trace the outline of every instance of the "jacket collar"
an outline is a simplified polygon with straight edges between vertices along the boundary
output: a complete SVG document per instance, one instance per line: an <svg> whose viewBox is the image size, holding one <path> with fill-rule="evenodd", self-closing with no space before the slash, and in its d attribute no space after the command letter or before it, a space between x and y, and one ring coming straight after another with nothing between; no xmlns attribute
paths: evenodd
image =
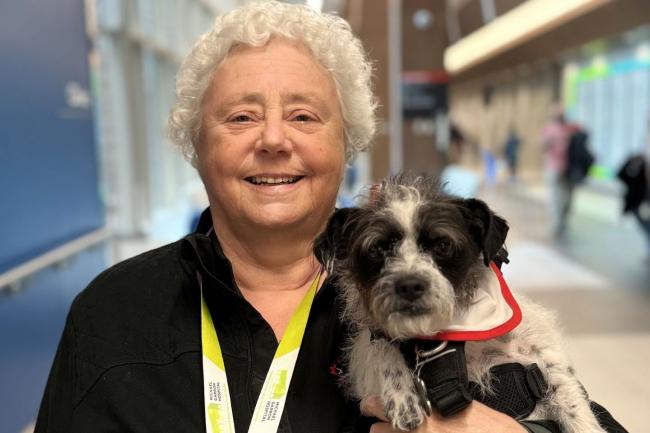
<svg viewBox="0 0 650 433"><path fill-rule="evenodd" d="M193 258L191 262L199 266L189 271L194 275L197 270L215 280L229 290L241 296L241 294L235 285L231 262L225 255L214 231L212 218L209 207L202 212L202 213L194 233L187 236L182 240L190 245ZM327 280L317 294L317 298L325 287L330 285L326 282L332 276L328 276Z"/></svg>
<svg viewBox="0 0 650 433"><path fill-rule="evenodd" d="M212 215L209 207L202 212L195 232L184 237L183 241L190 246L189 254L193 255L189 263L193 266L188 271L193 275L198 271L208 276L229 290L241 296L242 296L237 286L230 261L223 252L217 236L214 232L213 226ZM335 277L329 274L323 285L316 295L317 299L330 285L330 281Z"/></svg>
<svg viewBox="0 0 650 433"><path fill-rule="evenodd" d="M199 271L216 280L231 290L236 291L232 271L231 263L224 254L216 235L212 229L213 225L210 209L206 208L202 213L194 233L186 236L184 240L191 248L191 252L193 259L191 262L199 266L195 269L191 269L192 273Z"/></svg>

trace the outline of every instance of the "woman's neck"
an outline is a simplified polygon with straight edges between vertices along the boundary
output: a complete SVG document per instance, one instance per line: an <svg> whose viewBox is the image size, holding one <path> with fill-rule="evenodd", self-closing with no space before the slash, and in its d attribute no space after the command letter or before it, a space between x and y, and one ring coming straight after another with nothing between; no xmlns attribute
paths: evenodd
<svg viewBox="0 0 650 433"><path fill-rule="evenodd" d="M262 236L258 236L248 240L241 236L231 236L226 232L215 230L224 253L231 263L235 279L241 291L278 291L299 290L309 283L315 276L320 266L313 253L312 239L301 239L288 235L278 236L273 239Z"/></svg>

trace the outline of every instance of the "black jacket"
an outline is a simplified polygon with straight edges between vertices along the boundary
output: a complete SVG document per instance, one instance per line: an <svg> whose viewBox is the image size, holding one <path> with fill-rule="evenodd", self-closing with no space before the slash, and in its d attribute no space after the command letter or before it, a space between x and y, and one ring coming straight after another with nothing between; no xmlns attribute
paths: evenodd
<svg viewBox="0 0 650 433"><path fill-rule="evenodd" d="M624 213L634 211L640 207L644 200L650 200L650 191L648 191L648 182L647 175L648 171L643 156L638 155L628 158L616 175L626 186L626 190L624 198Z"/></svg>
<svg viewBox="0 0 650 433"><path fill-rule="evenodd" d="M246 432L266 373L277 347L277 342L271 328L234 287L229 263L222 254L214 235L193 234L180 241L146 253L116 265L101 274L74 300L50 375L35 429L35 433L172 432L205 432L203 401L200 323L200 293L196 276L197 271L202 274L205 296L218 331L229 381L236 432ZM336 432L352 430L358 416L358 403L346 401L337 385L336 370L344 333L338 320L339 310L332 281L326 281L314 300L279 431L286 432Z"/></svg>

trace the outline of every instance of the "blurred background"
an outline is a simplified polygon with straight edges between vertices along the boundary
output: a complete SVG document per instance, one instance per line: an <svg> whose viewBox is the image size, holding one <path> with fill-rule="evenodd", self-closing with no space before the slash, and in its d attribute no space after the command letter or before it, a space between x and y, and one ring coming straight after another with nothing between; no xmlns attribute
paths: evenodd
<svg viewBox="0 0 650 433"><path fill-rule="evenodd" d="M503 269L511 287L558 311L578 373L593 399L607 407L630 432L648 432L650 335L650 207L647 164L650 157L650 2L641 0L323 0L308 2L312 7L339 14L348 20L375 64L375 90L381 102L379 132L373 150L350 164L340 195L339 206L350 206L368 183L404 169L440 175L452 193L483 198L510 222L509 248L511 263ZM245 3L241 0L23 0L0 2L0 400L0 433L30 432L70 302L102 269L135 254L177 239L190 231L196 214L208 204L197 175L165 136L166 119L173 101L175 72L193 40L210 27L214 16ZM570 184L553 174L575 166L580 170Z"/></svg>

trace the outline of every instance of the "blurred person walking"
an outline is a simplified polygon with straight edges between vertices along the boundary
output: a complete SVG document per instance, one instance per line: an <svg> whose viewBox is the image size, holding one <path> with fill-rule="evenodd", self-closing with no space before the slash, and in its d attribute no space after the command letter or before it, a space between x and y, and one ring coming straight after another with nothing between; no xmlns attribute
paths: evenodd
<svg viewBox="0 0 650 433"><path fill-rule="evenodd" d="M557 111L542 129L541 140L545 157L545 175L550 191L550 210L552 233L557 237L561 236L566 228L566 222L570 208L574 188L565 175L567 170L567 158L570 133L564 115L561 111Z"/></svg>
<svg viewBox="0 0 650 433"><path fill-rule="evenodd" d="M596 159L590 151L588 146L589 134L583 127L576 123L573 123L566 126L569 133L569 144L567 150L567 161L566 178L573 188L584 182L590 170Z"/></svg>
<svg viewBox="0 0 650 433"><path fill-rule="evenodd" d="M623 214L631 213L636 219L645 235L647 242L647 260L650 261L650 191L648 171L648 160L641 155L636 155L629 158L623 165L616 176L626 185L626 191L624 197L624 201Z"/></svg>
<svg viewBox="0 0 650 433"><path fill-rule="evenodd" d="M542 142L544 147L546 167L546 176L551 195L551 218L554 237L561 237L565 232L575 187L584 182L595 159L588 147L588 133L583 127L576 123L567 123L562 112L559 112L546 124L542 131Z"/></svg>
<svg viewBox="0 0 650 433"><path fill-rule="evenodd" d="M461 162L464 152L467 147L466 145L467 143L466 137L464 133L456 123L453 120L449 122L449 145L447 158L447 162L451 164L457 164Z"/></svg>
<svg viewBox="0 0 650 433"><path fill-rule="evenodd" d="M650 152L650 115L648 118L648 126L645 141L645 155L642 154L634 155L627 159L617 174L618 179L622 181L626 187L624 198L623 214L630 212L636 219L646 238L647 246L646 260L650 263Z"/></svg>
<svg viewBox="0 0 650 433"><path fill-rule="evenodd" d="M512 125L509 131L508 136L505 142L503 153L509 170L510 181L515 182L517 179L517 169L519 149L521 142L521 140L514 127Z"/></svg>

